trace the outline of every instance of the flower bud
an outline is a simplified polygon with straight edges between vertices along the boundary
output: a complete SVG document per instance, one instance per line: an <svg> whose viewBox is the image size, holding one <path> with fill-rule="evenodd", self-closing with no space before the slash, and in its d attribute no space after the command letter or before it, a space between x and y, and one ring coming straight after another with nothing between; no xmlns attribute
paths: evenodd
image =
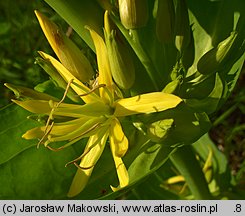
<svg viewBox="0 0 245 216"><path fill-rule="evenodd" d="M175 94L179 89L181 82L181 80L177 78L176 79L170 82L166 85L162 91L164 93Z"/></svg>
<svg viewBox="0 0 245 216"><path fill-rule="evenodd" d="M74 43L60 30L56 24L51 21L45 16L39 12L35 11L37 17L43 31L47 39L55 53L64 67L65 67L77 78L81 81L85 82L92 78L92 77L94 73L89 61Z"/></svg>
<svg viewBox="0 0 245 216"><path fill-rule="evenodd" d="M135 70L134 65L131 54L124 39L119 33L120 33L116 28L111 21L109 17L108 11L106 11L105 14L105 34L106 44L108 52L108 55L111 71L112 76L114 80L119 87L123 89L128 89L134 84L135 78Z"/></svg>
<svg viewBox="0 0 245 216"><path fill-rule="evenodd" d="M189 22L188 9L185 0L177 0L176 13L176 17L175 36L175 45L176 47L179 51L181 53L186 49L189 44L190 40L190 26Z"/></svg>
<svg viewBox="0 0 245 216"><path fill-rule="evenodd" d="M190 29L190 41L187 47L184 51L182 57L182 61L183 67L184 67L186 71L193 65L195 57L195 44L193 34L193 33ZM190 28L191 30L191 27Z"/></svg>
<svg viewBox="0 0 245 216"><path fill-rule="evenodd" d="M113 7L113 5L112 5L110 0L97 0L97 1L104 10L112 11Z"/></svg>
<svg viewBox="0 0 245 216"><path fill-rule="evenodd" d="M122 23L126 29L132 29L139 28L145 26L148 20L148 4L147 0L119 0L119 10L120 18Z"/></svg>
<svg viewBox="0 0 245 216"><path fill-rule="evenodd" d="M237 32L232 32L230 36L221 42L219 43L217 47L215 47L202 56L200 60L199 60L197 64L197 68L200 73L205 74L215 73L221 66L222 68L225 61L226 61L231 54L232 50L233 49L231 49L237 36Z"/></svg>
<svg viewBox="0 0 245 216"><path fill-rule="evenodd" d="M156 34L158 38L159 41L163 43L167 43L172 42L174 34L175 15L175 11L174 7L173 0L158 0L158 5L156 21Z"/></svg>

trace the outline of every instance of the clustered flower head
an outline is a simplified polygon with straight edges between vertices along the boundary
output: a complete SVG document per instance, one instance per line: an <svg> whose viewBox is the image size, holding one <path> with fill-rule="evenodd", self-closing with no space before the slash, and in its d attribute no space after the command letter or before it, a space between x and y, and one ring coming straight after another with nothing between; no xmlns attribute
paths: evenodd
<svg viewBox="0 0 245 216"><path fill-rule="evenodd" d="M84 149L82 155L67 164L75 164L78 168L77 172L73 180L69 191L67 195L71 197L80 193L86 185L92 172L108 141L114 161L119 183L117 187L110 186L114 192L128 185L130 181L126 166L124 165L123 156L127 153L130 144L124 133L121 122L127 116L138 114L160 112L177 106L182 100L178 97L174 95L161 92L154 92L126 98L123 98L119 88L112 77L112 68L115 70L115 56L121 56L114 52L110 49L108 53L109 44L105 42L103 38L88 26L87 28L91 35L96 49L98 72L98 76L93 87L89 87L83 83L91 79L94 73L89 61L70 39L52 22L40 12L36 11L35 12L44 33L57 56L59 61L44 52L39 52L43 62L51 67L60 81L65 82L67 86L62 99L58 99L52 96L29 89L23 87L6 84L7 87L14 91L22 97L18 100L12 100L17 104L30 112L46 116L46 125L40 126L27 131L22 137L26 139L39 139L38 145L42 144L51 150L58 151L70 146L76 142L84 138L88 138L87 144ZM74 91L79 102L73 103L67 103L63 101L70 91ZM105 22L108 22L108 12L106 12L105 18ZM54 147L53 143L60 145ZM114 49L116 53L120 50ZM114 75L117 71L113 71Z"/></svg>

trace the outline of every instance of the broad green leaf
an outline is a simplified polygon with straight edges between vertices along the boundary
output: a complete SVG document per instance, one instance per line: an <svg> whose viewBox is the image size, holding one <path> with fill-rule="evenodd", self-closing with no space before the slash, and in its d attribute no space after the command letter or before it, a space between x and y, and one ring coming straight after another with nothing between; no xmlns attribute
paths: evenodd
<svg viewBox="0 0 245 216"><path fill-rule="evenodd" d="M231 5L228 0L218 1L214 1L204 0L200 1L188 0L189 14L192 26L195 45L195 57L194 64L189 69L187 75L188 76L184 81L179 94L184 98L191 99L189 104L193 107L207 112L210 114L217 110L225 101L228 97L233 89L238 78L245 58L245 41L244 37L245 33L245 16L244 4L242 0L235 0ZM204 75L204 76L199 73L196 66L199 60L203 55L228 37L232 31L236 31L237 35L230 49L229 57L218 68L215 76L210 74ZM200 12L200 7L203 7L202 12ZM209 16L205 16L208 12Z"/></svg>
<svg viewBox="0 0 245 216"><path fill-rule="evenodd" d="M36 145L32 142L26 142L19 137L14 134L19 133L21 133L21 129L26 130L32 126L38 125L34 122L35 121L31 122L27 119L23 119L26 117L26 111L23 115L23 109L18 107L18 106L13 105L9 105L8 107L0 110L1 116L1 126L0 124L1 130L0 135L1 139L0 150L0 164L3 164L7 162L16 155L20 154L24 149L32 148L32 147ZM15 144L17 145L11 145L10 140L10 136L12 138L11 139L16 138L20 141ZM27 123L28 121L33 124L28 125ZM8 117L13 116L12 119Z"/></svg>
<svg viewBox="0 0 245 216"><path fill-rule="evenodd" d="M187 99L186 102L189 106L200 112L205 112L208 114L210 114L214 112L218 107L218 105L222 97L223 91L224 91L224 87L221 79L218 73L217 72L216 77L213 90L212 91L207 97L199 100L200 99L190 98L192 99Z"/></svg>
<svg viewBox="0 0 245 216"><path fill-rule="evenodd" d="M213 190L220 190L221 194L224 193L224 194L231 190L231 174L230 170L228 166L228 161L224 154L221 152L210 138L208 134L206 134L203 136L197 141L193 144L194 149L204 162L207 159L210 149L213 153L212 162L213 176L213 180L216 180L213 183L212 187L214 187Z"/></svg>
<svg viewBox="0 0 245 216"><path fill-rule="evenodd" d="M164 182L168 177L177 174L172 172L174 168L170 161L168 160L165 164L158 169L158 170L144 178L143 181L138 184L134 185L134 188L128 192L125 196L126 199L149 200L172 200L181 199L181 194L176 193L179 191L171 191L171 186L167 187L164 187ZM180 186L180 188L179 192L181 188Z"/></svg>
<svg viewBox="0 0 245 216"><path fill-rule="evenodd" d="M37 124L33 121L26 119L26 118L29 113L16 105L10 105L0 111L1 126L0 124L1 131L0 136L1 143L0 144L0 183L2 186L0 189L0 199L66 199L66 191L69 186L69 178L74 174L74 169L68 169L64 167L67 161L71 160L74 155L74 149L69 149L63 152L57 158L57 154L42 147L37 150L37 141L27 141L21 138L21 136L24 132Z"/></svg>
<svg viewBox="0 0 245 216"><path fill-rule="evenodd" d="M190 144L196 141L204 134L210 129L211 125L209 119L205 113L197 113L191 109L184 102L175 108L159 113L147 115L141 117L142 122L148 127L154 122L165 119L173 119L173 123L174 127L170 129L166 139L162 141L162 145L172 146L176 146L184 144Z"/></svg>
<svg viewBox="0 0 245 216"><path fill-rule="evenodd" d="M189 74L196 73L196 65L200 57L223 40L228 37L233 30L237 30L238 34L242 34L242 27L244 24L244 9L243 0L235 0L231 5L229 0L216 1L202 0L203 1L188 0L187 2L189 9L189 14L191 22L194 35L195 45L195 62L188 72ZM200 13L200 6L203 9ZM240 41L240 45L243 43ZM237 40L242 40L238 38Z"/></svg>

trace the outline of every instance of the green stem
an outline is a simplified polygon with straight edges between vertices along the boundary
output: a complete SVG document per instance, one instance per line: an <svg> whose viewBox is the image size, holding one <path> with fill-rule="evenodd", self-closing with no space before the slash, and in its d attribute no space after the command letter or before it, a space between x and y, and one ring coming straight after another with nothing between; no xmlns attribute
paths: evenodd
<svg viewBox="0 0 245 216"><path fill-rule="evenodd" d="M205 177L199 164L195 156L191 146L187 145L178 149L174 154L172 154L170 158L172 162L183 176L184 176L186 182L195 199L206 200L212 199L212 195L210 193Z"/></svg>

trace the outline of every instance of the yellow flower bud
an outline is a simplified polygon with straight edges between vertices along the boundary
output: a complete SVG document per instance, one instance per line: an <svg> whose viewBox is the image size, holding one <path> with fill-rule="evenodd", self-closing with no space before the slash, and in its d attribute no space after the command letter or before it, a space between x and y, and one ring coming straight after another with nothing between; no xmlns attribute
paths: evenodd
<svg viewBox="0 0 245 216"><path fill-rule="evenodd" d="M148 20L148 4L147 0L119 0L119 10L120 18L122 23L126 29L132 29L139 28L145 26Z"/></svg>
<svg viewBox="0 0 245 216"><path fill-rule="evenodd" d="M88 60L75 44L64 34L56 24L51 21L45 16L39 12L35 11L37 17L43 31L46 37L52 48L62 64L77 78L82 81L85 82L92 78L92 77L94 73L89 61Z"/></svg>

